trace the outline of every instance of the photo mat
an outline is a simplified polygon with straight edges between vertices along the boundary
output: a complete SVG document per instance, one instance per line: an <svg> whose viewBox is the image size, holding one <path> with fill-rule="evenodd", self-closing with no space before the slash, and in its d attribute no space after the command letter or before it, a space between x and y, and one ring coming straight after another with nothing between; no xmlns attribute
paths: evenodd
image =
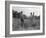
<svg viewBox="0 0 46 38"><path fill-rule="evenodd" d="M16 5L16 4L12 4L10 5L10 9L11 11L10 11L12 14L11 14L11 19L10 20L11 20L11 27L10 28L12 27L12 29L10 29L13 32L13 34L15 34L14 32L16 32L18 34L19 33L19 34L26 33L27 30L27 33L37 33L37 32L40 32L41 33L42 32L42 28L43 28L42 22L43 22L42 17L43 14L42 14L42 9L43 7L42 6L36 6L36 5ZM23 13L21 14L21 12ZM21 33L21 32L23 32ZM19 31L19 32L18 31ZM20 32L20 33L19 32ZM12 34L12 33L11 34Z"/></svg>

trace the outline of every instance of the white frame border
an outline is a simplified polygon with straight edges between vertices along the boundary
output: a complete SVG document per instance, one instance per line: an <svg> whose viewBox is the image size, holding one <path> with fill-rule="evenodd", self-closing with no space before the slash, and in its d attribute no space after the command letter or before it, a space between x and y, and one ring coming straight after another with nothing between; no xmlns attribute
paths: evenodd
<svg viewBox="0 0 46 38"><path fill-rule="evenodd" d="M40 15L40 30L31 30L31 31L12 31L12 6L21 6L22 7L22 5L10 4L10 34L41 33L43 32L43 19L42 18L44 17L42 15L43 15L43 12L42 11L43 9L42 8L44 7L40 6L41 9L41 15ZM24 7L31 7L31 5L23 5ZM34 7L37 7L37 6L34 5ZM39 6L38 7L39 7Z"/></svg>

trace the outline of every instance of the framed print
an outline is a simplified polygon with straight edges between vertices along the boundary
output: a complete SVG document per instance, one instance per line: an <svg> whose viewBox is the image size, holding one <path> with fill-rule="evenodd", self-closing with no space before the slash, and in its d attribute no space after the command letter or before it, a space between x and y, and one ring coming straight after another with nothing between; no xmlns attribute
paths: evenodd
<svg viewBox="0 0 46 38"><path fill-rule="evenodd" d="M26 36L39 35L44 35L45 32L43 31L45 30L44 27L44 22L45 18L44 20L45 14L44 9L45 11L44 7L44 3L40 3L30 2L26 2L12 1L5 1L5 36L8 37L13 37L22 36Z"/></svg>

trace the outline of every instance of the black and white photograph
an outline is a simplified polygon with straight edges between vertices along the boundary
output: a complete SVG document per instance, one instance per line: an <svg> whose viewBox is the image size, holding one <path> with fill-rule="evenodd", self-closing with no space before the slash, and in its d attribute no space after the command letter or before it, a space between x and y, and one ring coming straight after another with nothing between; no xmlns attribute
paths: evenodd
<svg viewBox="0 0 46 38"><path fill-rule="evenodd" d="M13 1L9 2L6 2L6 19L7 17L6 22L6 26L7 24L6 29L7 27L6 31L7 29L6 33L7 35L6 36L22 36L26 35L24 36L31 35L43 35L44 33L44 3L39 3L27 2L18 2ZM10 35L8 35L8 34L9 34Z"/></svg>
<svg viewBox="0 0 46 38"><path fill-rule="evenodd" d="M43 27L42 22L43 24L42 18L43 13L42 12L42 6L32 5L23 5L11 4L10 7L10 30L11 34L13 32L13 35L15 31L18 35L18 33L20 34L22 32L23 33L27 33L25 32L30 33L35 33L40 32L40 29L42 33L42 30ZM12 27L12 28L11 29L11 27ZM11 31L12 31L12 32L11 32ZM18 32L18 31L19 31L19 32Z"/></svg>
<svg viewBox="0 0 46 38"><path fill-rule="evenodd" d="M12 30L14 31L18 31L31 30L40 30L40 8L38 7L15 7L15 5L12 9Z"/></svg>
<svg viewBox="0 0 46 38"><path fill-rule="evenodd" d="M11 4L10 7L10 11L11 13L10 14L11 18L10 16L11 23L10 23L12 27L12 29L10 29L14 32L15 31L32 31L32 32L36 30L37 32L37 30L41 30L42 28L41 24L42 25L41 21L42 23L42 18L41 20L42 16L40 15L44 14L42 12L42 6L30 5L19 5ZM10 26L10 28L11 28L11 27Z"/></svg>

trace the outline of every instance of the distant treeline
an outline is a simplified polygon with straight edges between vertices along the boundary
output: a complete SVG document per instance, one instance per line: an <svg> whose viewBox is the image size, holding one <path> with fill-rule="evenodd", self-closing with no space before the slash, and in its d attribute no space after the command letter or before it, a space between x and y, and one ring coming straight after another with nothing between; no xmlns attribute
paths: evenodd
<svg viewBox="0 0 46 38"><path fill-rule="evenodd" d="M13 14L13 18L20 18L20 13L19 13L16 11L12 10Z"/></svg>
<svg viewBox="0 0 46 38"><path fill-rule="evenodd" d="M17 13L19 12L12 10L13 14L13 18L20 18L20 13L22 12ZM35 19L40 19L40 16L34 16ZM28 19L29 18L25 15L23 15L24 17L24 19Z"/></svg>

